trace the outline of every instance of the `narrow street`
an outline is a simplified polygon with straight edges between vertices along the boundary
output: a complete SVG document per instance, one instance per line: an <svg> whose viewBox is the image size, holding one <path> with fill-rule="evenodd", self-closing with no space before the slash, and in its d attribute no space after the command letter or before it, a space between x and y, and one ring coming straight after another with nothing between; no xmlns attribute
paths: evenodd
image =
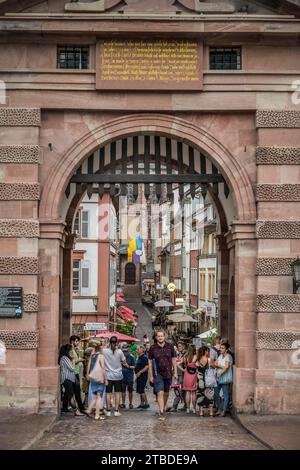
<svg viewBox="0 0 300 470"><path fill-rule="evenodd" d="M264 450L264 446L258 442L244 430L230 417L222 418L199 417L194 415L187 415L183 412L169 413L165 422L158 421L156 406L151 386L149 387L147 393L150 404L150 410L123 410L121 417L111 417L102 422L85 417L62 416L49 433L47 433L31 448L35 450L119 450L176 450L180 449L193 450L218 449L223 450ZM145 333L152 338L151 317L151 311L140 302L139 298L128 296L127 305L137 311L139 316L139 326L136 334L140 339ZM134 394L134 407L140 403L138 397ZM171 392L170 405L174 398Z"/></svg>

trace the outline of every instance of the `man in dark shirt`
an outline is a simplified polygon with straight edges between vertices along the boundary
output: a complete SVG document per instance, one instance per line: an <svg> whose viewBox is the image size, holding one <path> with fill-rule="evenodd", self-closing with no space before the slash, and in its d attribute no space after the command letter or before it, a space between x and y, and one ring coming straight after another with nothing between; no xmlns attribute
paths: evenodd
<svg viewBox="0 0 300 470"><path fill-rule="evenodd" d="M140 397L141 402L138 408L143 409L148 409L149 407L148 401L146 396L145 389L148 377L148 369L149 369L147 356L145 354L145 348L142 344L137 348L138 357L135 368L136 380L136 390Z"/></svg>
<svg viewBox="0 0 300 470"><path fill-rule="evenodd" d="M154 385L154 390L157 394L157 397L159 409L159 420L165 420L165 414L172 378L172 376L176 382L178 380L176 358L176 354L173 345L165 341L165 335L163 330L158 330L156 336L157 343L151 346L148 357L149 361L149 379Z"/></svg>
<svg viewBox="0 0 300 470"><path fill-rule="evenodd" d="M126 359L127 367L122 366L122 372L123 376L122 385L122 403L119 408L126 408L125 402L126 398L126 390L128 390L129 400L129 408L132 409L133 407L132 401L133 399L133 391L134 375L135 361L134 357L130 354L130 350L127 344L123 346L122 350Z"/></svg>

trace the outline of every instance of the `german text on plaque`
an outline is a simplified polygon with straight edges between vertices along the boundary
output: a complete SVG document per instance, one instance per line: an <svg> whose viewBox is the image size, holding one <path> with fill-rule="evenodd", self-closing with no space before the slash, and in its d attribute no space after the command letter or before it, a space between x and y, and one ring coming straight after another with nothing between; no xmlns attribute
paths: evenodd
<svg viewBox="0 0 300 470"><path fill-rule="evenodd" d="M189 40L104 40L99 43L97 69L97 88L110 89L155 89L200 90L202 85L201 74L201 47L198 42Z"/></svg>

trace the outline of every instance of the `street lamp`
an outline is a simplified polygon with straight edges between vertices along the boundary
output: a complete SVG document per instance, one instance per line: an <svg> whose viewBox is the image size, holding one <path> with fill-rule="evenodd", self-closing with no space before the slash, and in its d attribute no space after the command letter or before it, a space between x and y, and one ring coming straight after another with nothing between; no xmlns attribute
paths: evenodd
<svg viewBox="0 0 300 470"><path fill-rule="evenodd" d="M93 300L93 304L95 309L96 312L98 308L98 297L96 296L91 300Z"/></svg>
<svg viewBox="0 0 300 470"><path fill-rule="evenodd" d="M291 263L291 265L293 273L293 293L296 294L297 294L299 286L300 286L300 262L299 255L296 260Z"/></svg>

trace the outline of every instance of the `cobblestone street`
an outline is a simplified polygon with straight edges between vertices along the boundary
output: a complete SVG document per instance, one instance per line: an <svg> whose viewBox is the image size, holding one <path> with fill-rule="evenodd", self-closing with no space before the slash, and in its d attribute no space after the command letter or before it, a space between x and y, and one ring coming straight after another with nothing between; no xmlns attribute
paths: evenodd
<svg viewBox="0 0 300 470"><path fill-rule="evenodd" d="M196 416L187 416L182 412L169 414L165 422L158 421L154 409L147 411L124 411L121 417L111 417L102 422L93 420L86 417L81 418L67 417L62 418L53 428L51 432L47 433L32 449L48 450L128 450L132 449L141 450L202 450L206 449L239 450L261 450L265 448L230 418L200 418Z"/></svg>
<svg viewBox="0 0 300 470"><path fill-rule="evenodd" d="M60 419L50 432L46 433L42 439L34 445L33 449L73 450L77 449L96 450L127 450L131 449L152 450L173 450L184 449L188 450L217 449L235 449L245 450L264 449L264 447L245 431L231 418L214 418L206 417L202 418L192 415L187 416L184 412L168 413L166 421L162 423L158 420L157 409L151 388L149 386L147 394L151 406L150 410L122 410L122 417L109 417L104 421L96 421L87 417L75 418L71 414ZM132 308L136 309L139 315L139 326L137 330L137 337L141 338L146 332L151 338L152 334L151 323L151 311L140 303L139 299L130 299L127 305ZM134 406L138 405L138 398L135 393ZM170 398L170 406L173 398L171 391Z"/></svg>

